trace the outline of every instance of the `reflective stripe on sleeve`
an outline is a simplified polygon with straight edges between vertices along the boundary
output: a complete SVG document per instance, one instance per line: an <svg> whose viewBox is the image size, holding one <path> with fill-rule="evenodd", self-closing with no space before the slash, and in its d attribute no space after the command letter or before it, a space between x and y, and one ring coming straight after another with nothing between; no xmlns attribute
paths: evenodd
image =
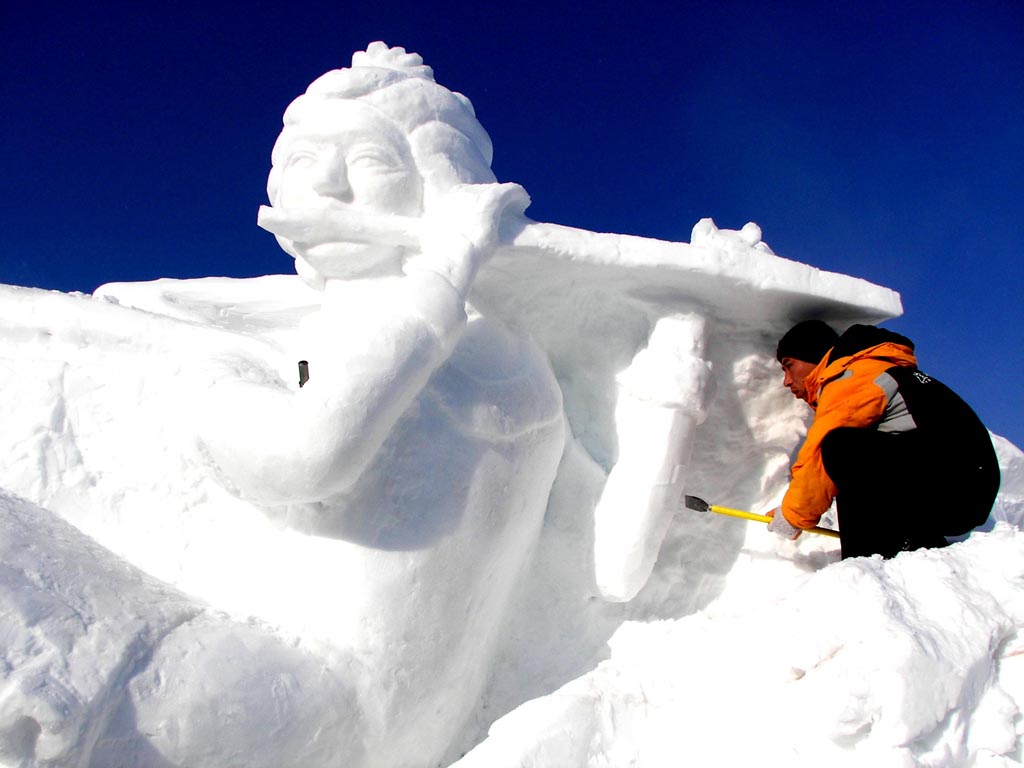
<svg viewBox="0 0 1024 768"><path fill-rule="evenodd" d="M878 431L892 433L906 432L917 428L917 425L910 412L896 380L886 372L882 372L873 382L882 389L886 395L887 403L881 419L877 426Z"/></svg>

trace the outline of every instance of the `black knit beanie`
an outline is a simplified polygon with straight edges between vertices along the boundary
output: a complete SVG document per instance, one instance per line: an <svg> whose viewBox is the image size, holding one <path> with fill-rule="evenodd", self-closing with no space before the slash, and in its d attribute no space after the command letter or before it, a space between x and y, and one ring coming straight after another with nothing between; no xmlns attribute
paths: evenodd
<svg viewBox="0 0 1024 768"><path fill-rule="evenodd" d="M785 356L817 365L835 344L839 336L829 325L819 320L807 320L797 324L786 333L778 343L776 357L780 363Z"/></svg>

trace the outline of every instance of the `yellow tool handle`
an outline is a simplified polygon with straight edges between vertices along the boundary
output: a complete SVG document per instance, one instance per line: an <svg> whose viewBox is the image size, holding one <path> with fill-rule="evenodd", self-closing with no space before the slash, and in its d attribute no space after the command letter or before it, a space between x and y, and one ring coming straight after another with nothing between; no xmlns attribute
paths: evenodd
<svg viewBox="0 0 1024 768"><path fill-rule="evenodd" d="M715 505L708 505L709 510L716 513L733 517L766 523L771 522L772 517ZM801 529L807 532L839 538L839 533L836 531L816 526L808 529Z"/></svg>

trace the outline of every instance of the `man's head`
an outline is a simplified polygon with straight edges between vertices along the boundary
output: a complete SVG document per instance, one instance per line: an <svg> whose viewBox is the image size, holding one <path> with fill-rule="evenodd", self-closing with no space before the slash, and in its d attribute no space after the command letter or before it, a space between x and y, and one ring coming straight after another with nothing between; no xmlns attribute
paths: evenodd
<svg viewBox="0 0 1024 768"><path fill-rule="evenodd" d="M797 324L786 333L779 341L776 356L784 371L784 385L799 399L807 400L806 379L808 375L821 361L833 347L838 339L838 335L830 326L819 320L808 320Z"/></svg>

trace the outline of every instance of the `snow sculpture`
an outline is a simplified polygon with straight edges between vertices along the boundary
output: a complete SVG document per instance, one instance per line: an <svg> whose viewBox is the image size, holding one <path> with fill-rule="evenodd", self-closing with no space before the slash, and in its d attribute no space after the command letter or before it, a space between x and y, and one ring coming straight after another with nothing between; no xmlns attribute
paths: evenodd
<svg viewBox="0 0 1024 768"><path fill-rule="evenodd" d="M328 72L287 108L267 187L272 206L261 211L260 224L274 233L307 284L322 291L322 305L304 326L304 350L311 379L300 389L219 376L201 437L216 471L244 498L260 504L292 528L351 543L344 556L363 565L355 587L365 598L355 626L373 628L349 638L373 680L402 668L403 680L384 696L392 753L400 763L410 749L424 750L422 723L429 717L440 750L477 699L489 667L492 641L512 585L537 536L564 442L561 394L546 358L530 342L466 305L477 274L499 245L499 230L524 229L527 197L518 185L496 184L489 169L490 145L467 100L436 84L419 57L377 43L353 58L352 68ZM619 455L597 517L595 563L602 593L616 601L630 599L647 580L681 490L695 426L705 415L704 318L693 312L658 320L648 346L623 375L618 407ZM451 646L448 635L470 604L472 647ZM396 734L410 732L415 722L421 735L405 746ZM427 630L410 637L411 626Z"/></svg>
<svg viewBox="0 0 1024 768"><path fill-rule="evenodd" d="M244 498L259 504L289 527L337 542L355 600L349 634L331 639L351 647L368 677L362 701L368 733L386 736L367 750L377 765L406 765L416 755L440 756L475 704L484 683L507 596L536 538L564 442L560 392L545 358L533 345L465 304L477 272L493 253L502 216L520 216L529 199L518 185L497 185L488 167L490 144L466 100L436 84L418 56L377 43L353 57L352 68L328 72L287 108L267 187L272 206L260 219L296 261L298 274L322 292L322 304L303 326L301 357L309 362L309 381L299 391L283 383L249 382L226 370L214 387L201 438L215 471ZM390 222L396 217L419 219L419 238L408 244L387 237Z"/></svg>
<svg viewBox="0 0 1024 768"><path fill-rule="evenodd" d="M206 440L217 465L247 497L264 502L321 501L355 484L398 419L457 342L464 305L476 275L498 246L498 230L524 230L527 198L518 185L496 185L489 169L491 146L467 99L436 84L420 57L376 43L353 58L353 68L327 72L288 108L274 154L267 192L274 207L261 209L260 222L295 259L298 274L325 294L311 358L318 377L300 393L238 390L229 377L210 417L222 425ZM598 585L607 598L627 601L640 589L653 567L662 538L681 491L694 428L706 414L707 363L702 359L705 320L699 313L659 320L651 342L625 374L617 408L620 456L597 514L595 561ZM351 354L339 345L339 331L358 327L363 334ZM290 423L271 430L248 417L255 412ZM518 414L505 414L498 434L529 429L517 424ZM543 396L535 403L541 422L553 419L553 408ZM514 354L499 362L513 371L521 367ZM365 345L387 348L392 354L366 354ZM238 454L239 438L258 451ZM266 460L275 467L294 466L294 470L266 472ZM443 498L440 507L461 506L456 498ZM550 486L550 471L544 473L543 494ZM294 436L294 441L279 442L282 431ZM412 320L425 321L428 332L415 326Z"/></svg>

